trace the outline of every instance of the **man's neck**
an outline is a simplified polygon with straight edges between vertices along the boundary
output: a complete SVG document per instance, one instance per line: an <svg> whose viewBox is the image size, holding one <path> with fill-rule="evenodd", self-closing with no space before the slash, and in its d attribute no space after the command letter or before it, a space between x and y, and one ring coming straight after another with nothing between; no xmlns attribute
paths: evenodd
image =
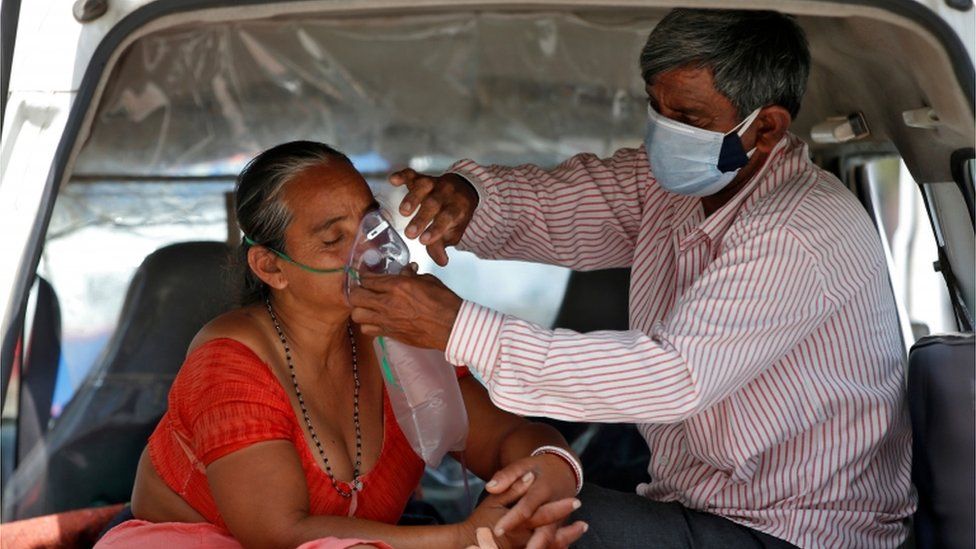
<svg viewBox="0 0 976 549"><path fill-rule="evenodd" d="M764 166L770 155L757 153L746 166L742 168L730 184L717 193L707 196L701 198L702 204L706 218L711 215L733 199L739 192L747 186Z"/></svg>

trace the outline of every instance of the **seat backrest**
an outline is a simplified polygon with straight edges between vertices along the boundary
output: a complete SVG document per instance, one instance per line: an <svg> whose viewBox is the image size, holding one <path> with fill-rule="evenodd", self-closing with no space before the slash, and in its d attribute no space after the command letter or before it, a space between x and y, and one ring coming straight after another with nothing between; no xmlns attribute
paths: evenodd
<svg viewBox="0 0 976 549"><path fill-rule="evenodd" d="M583 333L600 330L627 330L629 326L629 297L630 269L610 269L585 272L576 271L571 273L560 309L554 322L555 328L564 328Z"/></svg>
<svg viewBox="0 0 976 549"><path fill-rule="evenodd" d="M21 461L45 435L47 431L61 356L61 320L59 302L53 286L42 277L37 277L35 307L29 341L24 356L23 368L20 374L16 437L16 462Z"/></svg>
<svg viewBox="0 0 976 549"><path fill-rule="evenodd" d="M976 415L974 368L976 361L973 333L931 336L920 339L910 351L908 378L908 396L913 432L913 479L919 494L919 507L914 519L916 547L921 549L938 548L972 548L976 542L976 472L976 436Z"/></svg>
<svg viewBox="0 0 976 549"><path fill-rule="evenodd" d="M149 436L166 408L169 388L184 359L190 341L205 323L235 305L235 286L229 267L229 246L218 242L190 242L167 246L149 255L137 271L128 289L116 331L84 382L55 423L44 442L36 447L17 468L4 488L3 520L15 520L97 505L128 501L139 457Z"/></svg>

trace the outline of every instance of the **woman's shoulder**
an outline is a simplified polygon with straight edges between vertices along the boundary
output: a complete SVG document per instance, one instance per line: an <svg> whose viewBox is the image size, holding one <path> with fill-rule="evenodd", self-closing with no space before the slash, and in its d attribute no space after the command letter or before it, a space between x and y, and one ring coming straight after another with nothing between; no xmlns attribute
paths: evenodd
<svg viewBox="0 0 976 549"><path fill-rule="evenodd" d="M261 315L262 310L248 305L225 313L215 318L202 327L197 333L188 347L187 358L189 359L200 351L217 347L236 348L241 353L250 355L266 364L270 363L274 353L273 342L269 336L264 325L265 315Z"/></svg>
<svg viewBox="0 0 976 549"><path fill-rule="evenodd" d="M181 372L183 378L187 380L193 379L196 385L212 385L235 381L250 384L265 384L276 377L270 366L274 357L273 343L262 325L262 319L252 307L244 307L223 314L210 321L199 331L191 342Z"/></svg>

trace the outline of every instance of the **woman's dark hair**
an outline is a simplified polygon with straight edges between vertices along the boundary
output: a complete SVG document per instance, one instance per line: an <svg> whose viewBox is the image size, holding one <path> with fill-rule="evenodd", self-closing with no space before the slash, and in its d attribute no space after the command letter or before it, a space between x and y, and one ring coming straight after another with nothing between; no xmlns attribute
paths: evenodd
<svg viewBox="0 0 976 549"><path fill-rule="evenodd" d="M344 154L326 144L309 141L293 141L276 146L261 153L251 160L238 175L235 190L235 206L238 223L245 236L258 244L286 253L284 239L285 231L291 220L291 213L282 199L285 186L303 172L311 167L329 164L336 161L352 163ZM243 273L243 285L240 298L243 306L263 299L268 288L249 268L247 257L251 245L245 241L240 246L238 264Z"/></svg>

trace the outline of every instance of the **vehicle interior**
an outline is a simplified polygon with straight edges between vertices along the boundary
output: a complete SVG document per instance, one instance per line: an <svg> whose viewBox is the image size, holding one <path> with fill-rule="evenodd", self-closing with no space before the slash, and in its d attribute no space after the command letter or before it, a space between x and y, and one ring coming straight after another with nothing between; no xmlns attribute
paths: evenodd
<svg viewBox="0 0 976 549"><path fill-rule="evenodd" d="M438 174L463 157L485 163L553 165L582 150L605 156L643 141L646 99L636 60L648 33L671 6L588 2L480 3L340 7L332 2L251 3L232 9L205 2L163 2L137 9L99 49L74 106L59 165L60 183L46 200L30 283L13 334L4 334L2 457L4 540L38 526L45 516L127 503L140 452L166 407L167 392L192 336L207 320L235 306L237 275L230 253L241 241L231 205L234 179L246 161L264 148L295 139L326 141L349 155L388 210L400 196L384 181L391 171L405 167ZM807 94L792 130L809 144L814 161L844 181L874 220L886 252L903 328L915 442L915 471L920 503L911 544L932 548L947 530L972 541L974 508L972 384L974 294L974 89L972 60L955 32L914 2L858 3L783 1L807 33L813 60ZM448 268L434 266L420 246L411 242L413 258L462 296L543 325L583 331L628 329L628 270L573 272L557 266L487 261L453 250ZM582 457L587 481L629 492L647 477L648 449L632 425L570 423L553 421ZM468 494L461 465L450 460L425 474L422 495L407 511L423 520L454 521L464 516L482 486L473 480ZM106 511L72 522L56 534L83 547L113 514Z"/></svg>

